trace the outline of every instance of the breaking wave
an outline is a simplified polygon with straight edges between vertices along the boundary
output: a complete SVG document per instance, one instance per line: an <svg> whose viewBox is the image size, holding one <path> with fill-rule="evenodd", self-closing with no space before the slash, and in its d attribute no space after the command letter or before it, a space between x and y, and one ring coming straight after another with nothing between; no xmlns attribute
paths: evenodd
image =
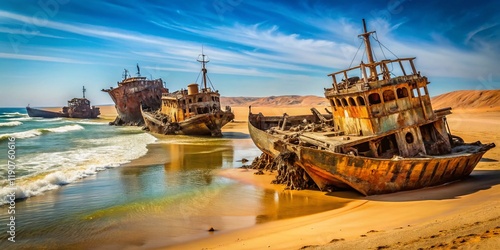
<svg viewBox="0 0 500 250"><path fill-rule="evenodd" d="M45 133L61 133L79 130L83 130L85 128L80 125L76 124L74 125L67 125L59 127L53 128L48 128L34 129L26 131L10 133L2 134L0 134L0 141L5 140L10 137L14 137L18 139L24 139L39 136Z"/></svg>
<svg viewBox="0 0 500 250"><path fill-rule="evenodd" d="M30 157L19 158L17 165L23 167L23 171L32 174L17 178L15 187L16 199L23 199L42 194L47 191L56 189L60 187L88 177L110 168L114 168L138 158L147 153L147 145L156 141L156 138L149 134L145 133L140 133L136 134L128 134L105 138L98 139L82 140L77 142L82 146L84 142L87 143L87 147L83 147L72 149L68 151L39 153ZM8 181L6 178L0 182L0 205L8 203L6 195L14 190L8 187ZM73 129L80 125L69 125L57 128L61 130L65 127Z"/></svg>
<svg viewBox="0 0 500 250"><path fill-rule="evenodd" d="M23 123L19 121L12 121L10 122L0 122L0 127L12 127L22 125Z"/></svg>
<svg viewBox="0 0 500 250"><path fill-rule="evenodd" d="M0 113L0 117L14 117L23 116L27 116L27 114L25 114L17 112L5 112L1 114Z"/></svg>

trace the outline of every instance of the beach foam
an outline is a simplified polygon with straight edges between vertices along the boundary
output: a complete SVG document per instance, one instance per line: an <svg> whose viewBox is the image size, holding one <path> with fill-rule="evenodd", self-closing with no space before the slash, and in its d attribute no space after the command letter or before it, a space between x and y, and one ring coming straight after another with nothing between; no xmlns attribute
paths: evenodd
<svg viewBox="0 0 500 250"><path fill-rule="evenodd" d="M24 171L31 174L22 177L18 177L16 181L16 199L22 199L41 194L49 190L57 189L61 186L95 175L99 172L111 168L117 167L121 164L129 162L146 154L147 150L146 145L153 142L157 139L148 133L138 133L136 134L126 134L113 137L97 139L83 140L75 141L80 144L80 148L71 149L67 151L39 153L34 155L21 158L17 161L17 166L22 166ZM11 191L7 186L7 181L3 179L0 194L0 204L6 204L6 195ZM83 129L80 125L68 125L51 130L54 132L62 132Z"/></svg>
<svg viewBox="0 0 500 250"><path fill-rule="evenodd" d="M0 113L0 117L10 117L23 116L27 116L27 114L23 114L18 112L5 112L1 114Z"/></svg>
<svg viewBox="0 0 500 250"><path fill-rule="evenodd" d="M12 121L10 122L0 122L0 127L12 127L22 125L23 123L19 121Z"/></svg>
<svg viewBox="0 0 500 250"><path fill-rule="evenodd" d="M30 138L38 136L40 136L45 133L51 133L49 132L58 133L70 132L73 131L82 130L85 128L80 125L74 124L76 125L67 125L59 127L53 128L48 128L34 129L26 131L12 133L0 134L0 141L5 140L10 137L14 137L18 139L23 139Z"/></svg>

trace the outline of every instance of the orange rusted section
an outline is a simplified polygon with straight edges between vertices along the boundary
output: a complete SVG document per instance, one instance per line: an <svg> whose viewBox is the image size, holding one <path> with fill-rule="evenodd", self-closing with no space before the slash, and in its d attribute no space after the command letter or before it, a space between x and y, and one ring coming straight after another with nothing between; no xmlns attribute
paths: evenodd
<svg viewBox="0 0 500 250"><path fill-rule="evenodd" d="M115 107L118 115L113 124L116 125L139 125L144 123L141 113L141 105L156 109L160 108L161 102L161 97L163 93L167 93L168 89L164 88L162 79L149 80L145 77L141 77L140 73L138 65L137 77L130 77L126 69L124 73L124 79L116 84L119 86L116 88L102 89L103 92L107 92L110 96L115 104Z"/></svg>

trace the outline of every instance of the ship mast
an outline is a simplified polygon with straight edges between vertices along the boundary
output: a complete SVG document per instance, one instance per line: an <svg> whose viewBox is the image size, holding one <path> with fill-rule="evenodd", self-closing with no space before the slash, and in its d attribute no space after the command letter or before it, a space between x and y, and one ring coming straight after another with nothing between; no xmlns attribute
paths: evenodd
<svg viewBox="0 0 500 250"><path fill-rule="evenodd" d="M359 37L363 37L363 38L365 45L367 56L369 66L368 64L368 66L370 70L370 78L375 78L377 77L377 73L374 65L371 65L374 63L373 56L373 52L371 47L370 40L369 38L372 33L375 33L375 31L372 31L368 32L367 29L365 19L362 19L363 25L363 33L357 36Z"/></svg>
<svg viewBox="0 0 500 250"><path fill-rule="evenodd" d="M138 62L136 66L137 68L137 76L140 77L141 76L140 72L140 68L138 64Z"/></svg>
<svg viewBox="0 0 500 250"><path fill-rule="evenodd" d="M202 53L199 57L197 61L202 63L203 80L204 90L202 91L206 91L207 87L207 78L206 73L207 75L207 69L205 68L205 64L209 62L208 55L207 57L203 52L203 46L202 49ZM200 61L200 57L201 55L201 59ZM206 60L205 58L206 57Z"/></svg>
<svg viewBox="0 0 500 250"><path fill-rule="evenodd" d="M86 90L84 86L83 85L83 90L82 88L83 94L83 99L85 99L85 94Z"/></svg>

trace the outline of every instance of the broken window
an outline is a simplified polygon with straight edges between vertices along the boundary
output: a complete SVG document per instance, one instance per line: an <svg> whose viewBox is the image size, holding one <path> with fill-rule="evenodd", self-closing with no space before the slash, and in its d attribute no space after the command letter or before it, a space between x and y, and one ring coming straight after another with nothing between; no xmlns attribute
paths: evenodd
<svg viewBox="0 0 500 250"><path fill-rule="evenodd" d="M398 88L397 91L397 95L398 99L408 97L408 92L407 88L403 87L402 88Z"/></svg>
<svg viewBox="0 0 500 250"><path fill-rule="evenodd" d="M344 98L343 97L342 102L343 106L346 107L348 106L347 100Z"/></svg>
<svg viewBox="0 0 500 250"><path fill-rule="evenodd" d="M355 100L351 97L349 99L349 105L352 106L356 106L356 104Z"/></svg>
<svg viewBox="0 0 500 250"><path fill-rule="evenodd" d="M377 93L373 93L368 96L369 102L370 105L379 104L381 103L380 95Z"/></svg>
<svg viewBox="0 0 500 250"><path fill-rule="evenodd" d="M342 105L339 99L335 99L337 105L335 106L342 107Z"/></svg>
<svg viewBox="0 0 500 250"><path fill-rule="evenodd" d="M365 106L365 101L363 97L362 96L358 96L357 99L358 105L361 106Z"/></svg>
<svg viewBox="0 0 500 250"><path fill-rule="evenodd" d="M392 90L385 90L383 93L384 102L388 102L394 100L395 100L395 98L394 91Z"/></svg>

